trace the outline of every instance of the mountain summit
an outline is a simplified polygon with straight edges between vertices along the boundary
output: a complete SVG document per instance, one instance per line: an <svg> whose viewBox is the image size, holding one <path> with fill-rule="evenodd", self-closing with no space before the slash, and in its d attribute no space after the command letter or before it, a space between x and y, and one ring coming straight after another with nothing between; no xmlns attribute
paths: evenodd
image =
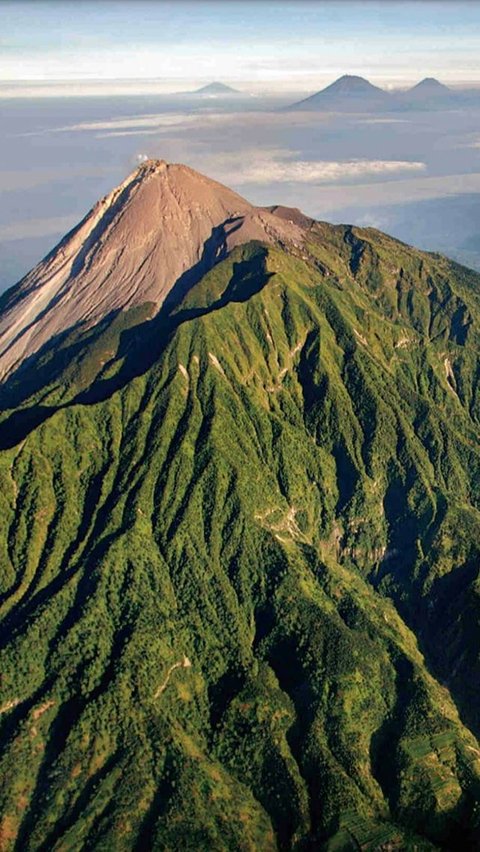
<svg viewBox="0 0 480 852"><path fill-rule="evenodd" d="M458 97L451 89L434 78L429 77L422 80L414 86L398 96L399 102L404 108L421 109L440 109L455 105Z"/></svg>
<svg viewBox="0 0 480 852"><path fill-rule="evenodd" d="M391 96L380 88L375 86L365 79L359 76L349 75L344 75L322 90L307 98L292 105L289 109L308 110L325 110L345 112L367 112L387 109L392 103Z"/></svg>
<svg viewBox="0 0 480 852"><path fill-rule="evenodd" d="M43 262L5 296L0 308L3 380L0 384L0 845L3 852L51 850L262 850L271 851L479 850L480 730L480 275L370 229L319 222L287 207L257 208L233 192L184 166L150 160L99 203Z"/></svg>
<svg viewBox="0 0 480 852"><path fill-rule="evenodd" d="M375 86L363 77L354 75L343 75L323 90L323 93L337 94L342 95L355 97L373 93L377 93L382 91L380 88Z"/></svg>
<svg viewBox="0 0 480 852"><path fill-rule="evenodd" d="M221 82L215 81L198 89L191 93L200 96L209 97L213 97L235 95L235 96L243 94L234 88Z"/></svg>
<svg viewBox="0 0 480 852"><path fill-rule="evenodd" d="M434 78L428 76L407 91L409 94L418 93L445 95L451 93L451 89Z"/></svg>
<svg viewBox="0 0 480 852"><path fill-rule="evenodd" d="M160 160L149 160L142 164L118 187L98 203L78 226L16 287L3 298L3 310L0 320L0 376L4 376L53 337L75 326L91 327L113 312L150 304L152 315L158 310L173 287L181 283L182 276L198 266L198 272L204 272L224 253L240 242L256 239L267 241L299 239L296 228L265 210L254 207L232 191L185 166L168 164Z"/></svg>
<svg viewBox="0 0 480 852"><path fill-rule="evenodd" d="M289 109L300 110L367 113L372 112L387 112L405 109L432 109L447 108L457 102L459 96L446 86L433 78L426 78L405 92L389 92L371 84L368 80L358 76L344 75L327 87L311 96L290 106Z"/></svg>

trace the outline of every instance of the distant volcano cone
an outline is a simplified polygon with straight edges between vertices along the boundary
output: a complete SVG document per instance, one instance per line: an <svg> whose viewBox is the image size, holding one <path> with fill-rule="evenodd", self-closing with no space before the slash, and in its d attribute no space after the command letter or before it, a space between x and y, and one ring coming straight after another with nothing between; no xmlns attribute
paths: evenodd
<svg viewBox="0 0 480 852"><path fill-rule="evenodd" d="M381 109L386 110L392 103L391 95L362 77L351 75L344 75L322 90L307 98L292 105L291 109L319 111L361 112L376 111Z"/></svg>
<svg viewBox="0 0 480 852"><path fill-rule="evenodd" d="M397 96L400 105L402 103L404 107L416 109L438 109L443 107L447 108L455 102L456 96L452 90L434 78L429 77L422 80L411 88Z"/></svg>
<svg viewBox="0 0 480 852"><path fill-rule="evenodd" d="M220 96L237 95L241 94L238 90L221 82L215 81L194 91L192 94L203 96Z"/></svg>
<svg viewBox="0 0 480 852"><path fill-rule="evenodd" d="M451 89L432 77L426 77L410 89L408 90L407 94L411 95L416 94L423 94L444 96L451 93Z"/></svg>

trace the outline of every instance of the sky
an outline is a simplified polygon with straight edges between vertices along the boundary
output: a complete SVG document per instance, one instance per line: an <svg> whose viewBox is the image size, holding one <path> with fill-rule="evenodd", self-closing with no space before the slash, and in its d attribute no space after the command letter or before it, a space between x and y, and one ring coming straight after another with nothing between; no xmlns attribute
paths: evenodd
<svg viewBox="0 0 480 852"><path fill-rule="evenodd" d="M219 79L252 91L315 90L344 73L359 74L386 86L401 86L425 76L440 77L445 83L472 84L480 53L480 4L476 2L407 2L367 2L336 2L251 0L206 2L183 0L149 2L120 0L61 0L50 2L22 0L0 0L0 84L17 84L26 80L39 82L104 80L113 84L120 78L142 81L156 79L158 91L170 92Z"/></svg>

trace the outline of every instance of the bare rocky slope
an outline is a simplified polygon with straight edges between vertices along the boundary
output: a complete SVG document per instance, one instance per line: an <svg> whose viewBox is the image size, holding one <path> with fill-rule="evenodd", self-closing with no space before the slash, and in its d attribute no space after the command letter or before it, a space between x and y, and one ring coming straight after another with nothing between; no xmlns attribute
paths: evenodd
<svg viewBox="0 0 480 852"><path fill-rule="evenodd" d="M80 325L88 329L109 314L149 303L153 314L160 308L168 294L184 275L199 266L198 273L204 272L236 245L258 239L270 244L279 240L290 242L301 240L301 231L292 223L282 221L266 210L255 207L229 189L185 166L150 160L140 166L118 187L98 203L72 232L4 298L0 322L0 378L6 376L56 335Z"/></svg>

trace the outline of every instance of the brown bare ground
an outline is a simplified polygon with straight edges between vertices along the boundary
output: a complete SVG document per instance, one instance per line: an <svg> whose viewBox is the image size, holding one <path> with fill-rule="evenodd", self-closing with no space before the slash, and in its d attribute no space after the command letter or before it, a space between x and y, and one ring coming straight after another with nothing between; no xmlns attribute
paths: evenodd
<svg viewBox="0 0 480 852"><path fill-rule="evenodd" d="M149 160L141 165L121 184L93 207L80 224L58 245L56 249L23 279L0 317L0 379L16 368L24 358L33 354L56 335L80 323L87 328L99 323L107 314L149 303L157 311L178 279L201 260L208 240L209 265L213 264L221 252L253 240L298 244L302 241L304 230L299 224L251 204L233 191L185 166L158 160Z"/></svg>

